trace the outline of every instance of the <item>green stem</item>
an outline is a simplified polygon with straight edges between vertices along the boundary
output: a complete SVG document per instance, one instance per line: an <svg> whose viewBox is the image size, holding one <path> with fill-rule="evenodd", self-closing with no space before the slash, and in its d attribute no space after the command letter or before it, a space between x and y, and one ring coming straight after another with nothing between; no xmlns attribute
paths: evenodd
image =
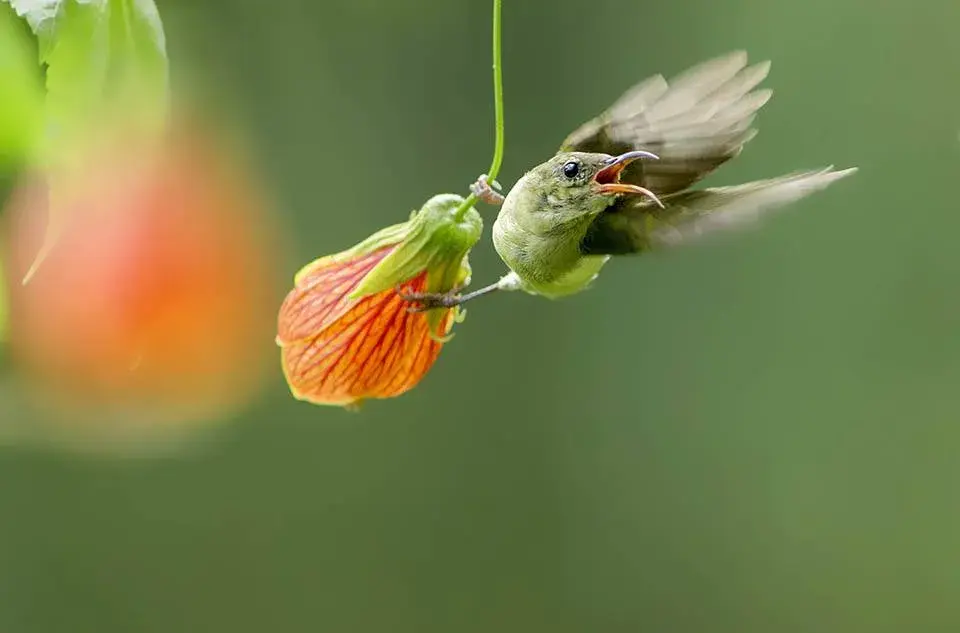
<svg viewBox="0 0 960 633"><path fill-rule="evenodd" d="M504 115L501 56L501 0L493 0L493 70L495 113L495 147L491 165L487 172L487 181L491 183L496 179L502 163L504 152ZM477 196L471 193L458 208L455 215L457 221L462 220L466 213L477 201Z"/></svg>
<svg viewBox="0 0 960 633"><path fill-rule="evenodd" d="M495 180L501 167L504 153L504 114L501 53L501 0L493 0L493 73L495 108L495 149L491 165L487 173L490 183Z"/></svg>

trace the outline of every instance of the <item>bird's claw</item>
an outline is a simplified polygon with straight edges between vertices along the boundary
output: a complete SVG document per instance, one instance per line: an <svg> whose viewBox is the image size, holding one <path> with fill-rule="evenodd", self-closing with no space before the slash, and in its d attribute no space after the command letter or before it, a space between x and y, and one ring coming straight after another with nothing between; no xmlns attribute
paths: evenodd
<svg viewBox="0 0 960 633"><path fill-rule="evenodd" d="M409 292L397 287L396 292L401 299L409 303L418 305L410 305L406 310L411 313L420 313L435 309L449 309L455 307L460 304L461 296L456 288L446 293Z"/></svg>
<svg viewBox="0 0 960 633"><path fill-rule="evenodd" d="M488 182L489 178L487 174L482 174L474 183L470 185L470 191L480 200L491 205L500 205L504 200L504 196L499 191L502 187L497 181L493 181L492 184Z"/></svg>

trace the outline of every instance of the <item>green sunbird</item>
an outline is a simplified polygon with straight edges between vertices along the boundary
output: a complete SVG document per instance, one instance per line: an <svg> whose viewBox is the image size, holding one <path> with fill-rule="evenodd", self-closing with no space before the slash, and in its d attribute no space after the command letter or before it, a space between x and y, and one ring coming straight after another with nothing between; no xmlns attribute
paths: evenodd
<svg viewBox="0 0 960 633"><path fill-rule="evenodd" d="M494 247L511 271L494 284L466 294L406 294L415 311L456 305L495 290L519 290L550 298L569 296L587 288L611 256L637 254L686 243L721 229L743 226L763 213L796 201L856 171L856 167L838 171L830 167L732 186L693 189L689 188L739 153L757 132L752 126L757 112L773 95L770 89L756 89L769 72L769 61L748 66L746 53L736 52L696 65L669 82L657 74L635 85L601 115L589 121L568 136L555 156L527 172L504 197L495 191L482 175L472 189L484 202L503 205L493 226Z"/></svg>

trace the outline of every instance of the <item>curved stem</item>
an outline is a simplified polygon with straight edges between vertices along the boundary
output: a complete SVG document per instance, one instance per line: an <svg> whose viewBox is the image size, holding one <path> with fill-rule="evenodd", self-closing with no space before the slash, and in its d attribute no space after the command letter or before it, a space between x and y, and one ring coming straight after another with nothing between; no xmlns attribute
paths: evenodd
<svg viewBox="0 0 960 633"><path fill-rule="evenodd" d="M496 179L502 163L504 152L504 116L501 53L501 6L502 0L493 0L493 71L495 111L495 147L491 165L487 173L487 182L491 183ZM455 216L458 221L463 219L466 213L477 201L477 196L471 193L458 208Z"/></svg>

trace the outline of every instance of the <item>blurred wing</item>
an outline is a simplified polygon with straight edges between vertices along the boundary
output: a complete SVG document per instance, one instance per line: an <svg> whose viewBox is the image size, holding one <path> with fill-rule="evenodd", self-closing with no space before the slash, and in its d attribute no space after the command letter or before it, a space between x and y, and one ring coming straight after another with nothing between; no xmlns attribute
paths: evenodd
<svg viewBox="0 0 960 633"><path fill-rule="evenodd" d="M757 111L771 98L772 90L753 90L769 73L769 61L747 66L747 53L737 52L696 65L669 82L660 75L650 77L630 89L604 113L580 127L565 140L559 151L601 152L614 155L636 149L651 151L661 159L637 161L624 170L621 180L649 188L661 196L684 190L738 154L756 132L751 126Z"/></svg>
<svg viewBox="0 0 960 633"><path fill-rule="evenodd" d="M597 216L581 244L581 252L586 255L618 255L636 253L693 242L702 237L723 230L740 228L750 224L765 212L775 210L825 188L834 182L855 172L857 168L836 171L829 167L822 170L797 173L736 186L720 187L680 193L664 198L665 209L660 209L637 197L622 198L613 207Z"/></svg>

